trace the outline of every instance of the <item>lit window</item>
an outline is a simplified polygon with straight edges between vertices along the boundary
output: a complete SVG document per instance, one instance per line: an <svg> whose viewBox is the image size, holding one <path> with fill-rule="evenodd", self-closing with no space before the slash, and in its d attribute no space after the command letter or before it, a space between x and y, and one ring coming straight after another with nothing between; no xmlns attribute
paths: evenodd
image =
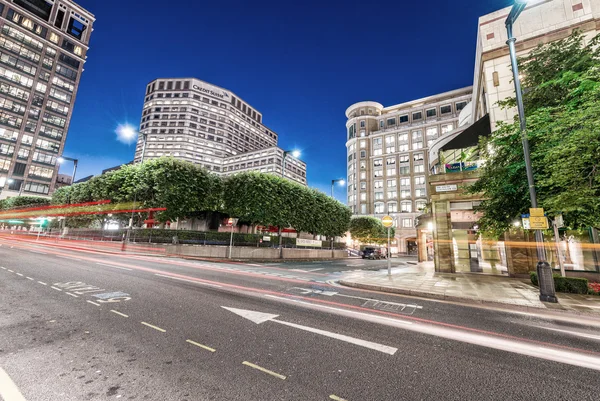
<svg viewBox="0 0 600 401"><path fill-rule="evenodd" d="M424 185L425 183L425 177L423 176L419 176L414 178L415 184L416 185Z"/></svg>
<svg viewBox="0 0 600 401"><path fill-rule="evenodd" d="M77 56L82 56L82 48L79 46L75 46L74 50L74 54L79 55Z"/></svg>
<svg viewBox="0 0 600 401"><path fill-rule="evenodd" d="M412 203L409 201L405 201L401 202L401 212L407 213L411 213L412 211Z"/></svg>
<svg viewBox="0 0 600 401"><path fill-rule="evenodd" d="M388 213L397 213L398 209L397 207L397 203L395 202L389 202L388 205Z"/></svg>
<svg viewBox="0 0 600 401"><path fill-rule="evenodd" d="M58 44L59 40L58 34L57 36L55 33L51 32L49 38L51 42Z"/></svg>
<svg viewBox="0 0 600 401"><path fill-rule="evenodd" d="M412 219L402 219L402 227L405 228L411 228L413 227L413 223Z"/></svg>

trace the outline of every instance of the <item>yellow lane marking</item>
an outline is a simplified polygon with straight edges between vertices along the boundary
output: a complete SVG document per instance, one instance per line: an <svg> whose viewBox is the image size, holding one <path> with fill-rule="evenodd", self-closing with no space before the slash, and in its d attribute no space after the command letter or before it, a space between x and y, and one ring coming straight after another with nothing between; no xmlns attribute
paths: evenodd
<svg viewBox="0 0 600 401"><path fill-rule="evenodd" d="M38 282L39 284L44 285L45 285L46 287L47 283L39 281Z"/></svg>
<svg viewBox="0 0 600 401"><path fill-rule="evenodd" d="M283 380L287 379L286 378L286 376L277 373L246 361L245 360L242 364L248 366L266 373Z"/></svg>
<svg viewBox="0 0 600 401"><path fill-rule="evenodd" d="M51 288L58 291L62 291L62 289L57 288L53 286L51 286Z"/></svg>
<svg viewBox="0 0 600 401"><path fill-rule="evenodd" d="M330 395L329 398L337 401L348 401L335 395Z"/></svg>
<svg viewBox="0 0 600 401"><path fill-rule="evenodd" d="M122 313L115 310L110 310L111 312L126 318L130 317L127 315Z"/></svg>
<svg viewBox="0 0 600 401"><path fill-rule="evenodd" d="M24 276L24 275L20 273L15 273L18 275L22 277Z"/></svg>
<svg viewBox="0 0 600 401"><path fill-rule="evenodd" d="M66 294L76 298L78 298L78 296L74 294L67 292L65 292Z"/></svg>
<svg viewBox="0 0 600 401"><path fill-rule="evenodd" d="M100 306L100 304L94 302L89 300L85 301L96 306Z"/></svg>
<svg viewBox="0 0 600 401"><path fill-rule="evenodd" d="M207 346L201 344L188 339L186 342L196 346L202 348L211 352L215 352L216 350Z"/></svg>
<svg viewBox="0 0 600 401"><path fill-rule="evenodd" d="M142 324L149 327L164 333L165 332L167 331L161 328L150 324L145 322L141 322L141 324Z"/></svg>
<svg viewBox="0 0 600 401"><path fill-rule="evenodd" d="M30 277L26 276L26 279L31 280L33 281L34 279Z"/></svg>

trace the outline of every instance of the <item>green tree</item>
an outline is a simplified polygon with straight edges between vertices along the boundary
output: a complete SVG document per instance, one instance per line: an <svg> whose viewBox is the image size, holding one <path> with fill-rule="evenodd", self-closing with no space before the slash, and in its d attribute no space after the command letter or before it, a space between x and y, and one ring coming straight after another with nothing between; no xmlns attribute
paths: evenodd
<svg viewBox="0 0 600 401"><path fill-rule="evenodd" d="M382 244L387 243L387 228L384 227L380 219L365 216L351 218L349 230L353 239L365 243L375 243ZM395 237L395 229L392 227L390 231L390 238Z"/></svg>
<svg viewBox="0 0 600 401"><path fill-rule="evenodd" d="M539 204L551 215L563 212L567 226L577 228L600 225L600 54L598 49L600 34L586 44L582 35L576 32L568 38L540 46L518 61L523 75L524 99L528 136ZM472 193L482 193L486 199L479 208L485 214L478 223L486 235L499 236L509 228L512 222L528 211L530 203L519 123L517 115L513 122L499 122L498 128L491 136L480 141L479 150L486 161L479 180L467 190ZM515 98L500 102L501 107L515 107Z"/></svg>
<svg viewBox="0 0 600 401"><path fill-rule="evenodd" d="M31 196L19 196L17 197L11 197L0 201L0 210L4 210L20 208L24 208L40 206L45 206L50 205L50 199L46 198Z"/></svg>

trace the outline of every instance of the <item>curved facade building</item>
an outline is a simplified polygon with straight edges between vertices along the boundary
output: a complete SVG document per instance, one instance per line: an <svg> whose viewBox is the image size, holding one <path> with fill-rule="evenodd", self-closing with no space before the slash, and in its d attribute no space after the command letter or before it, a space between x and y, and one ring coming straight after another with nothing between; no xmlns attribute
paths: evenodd
<svg viewBox="0 0 600 401"><path fill-rule="evenodd" d="M194 78L161 78L151 82L147 85L134 162L140 162L143 145L142 134L147 134L147 143L144 155L145 159L157 158L163 156L171 156L198 164L218 174L228 175L243 171L257 171L281 175L284 155L284 151L277 147L278 135L264 125L262 114L234 93L230 91ZM285 162L285 177L306 186L306 164L288 153Z"/></svg>
<svg viewBox="0 0 600 401"><path fill-rule="evenodd" d="M416 230L414 226L415 218L422 213L429 201L428 186L428 147L440 137L451 134L459 128L459 114L471 100L472 87L460 89L388 107L375 102L366 101L354 104L346 110L347 147L348 204L356 215L367 215L380 218L387 214L394 218L396 230L395 245L392 245L392 253L416 253Z"/></svg>

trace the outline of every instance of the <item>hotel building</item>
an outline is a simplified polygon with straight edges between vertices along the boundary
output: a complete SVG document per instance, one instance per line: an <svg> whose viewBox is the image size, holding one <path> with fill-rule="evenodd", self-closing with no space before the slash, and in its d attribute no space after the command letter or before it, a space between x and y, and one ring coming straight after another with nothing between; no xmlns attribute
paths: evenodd
<svg viewBox="0 0 600 401"><path fill-rule="evenodd" d="M0 186L2 198L23 195L49 195L54 189L58 171L57 159L62 153L83 68L86 58L94 17L91 13L69 0L0 0Z"/></svg>
<svg viewBox="0 0 600 401"><path fill-rule="evenodd" d="M191 78L180 79L156 79L147 85L135 157L136 163L141 160L143 148L143 135L147 137L144 160L165 156L171 156L198 164L219 175L229 175L244 171L256 171L281 175L285 163L285 177L306 186L306 164L278 147L278 135L263 124L263 115L234 93L227 90L200 80Z"/></svg>

